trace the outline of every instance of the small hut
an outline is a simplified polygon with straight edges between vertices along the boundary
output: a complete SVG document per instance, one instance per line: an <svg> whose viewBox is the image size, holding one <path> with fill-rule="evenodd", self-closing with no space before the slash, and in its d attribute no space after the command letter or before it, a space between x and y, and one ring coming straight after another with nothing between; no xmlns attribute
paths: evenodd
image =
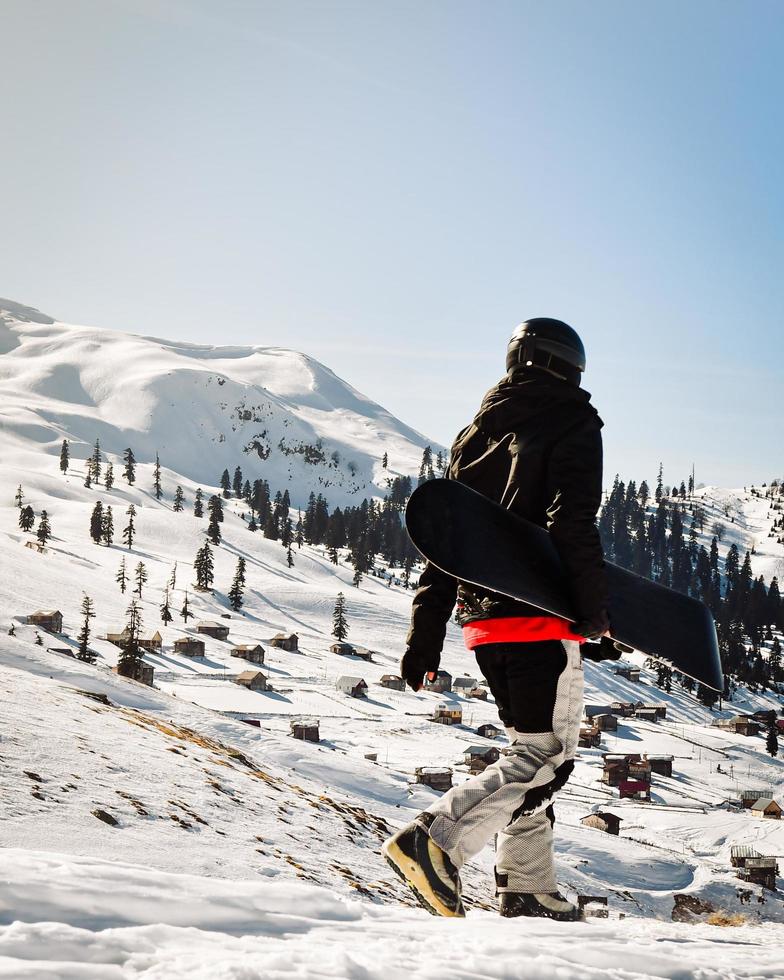
<svg viewBox="0 0 784 980"><path fill-rule="evenodd" d="M666 777L672 777L673 765L673 755L647 755L646 757L650 765L652 772Z"/></svg>
<svg viewBox="0 0 784 980"><path fill-rule="evenodd" d="M471 746L464 752L464 763L469 766L469 771L474 774L484 771L487 767L498 760L500 756L499 750L495 747L477 746Z"/></svg>
<svg viewBox="0 0 784 980"><path fill-rule="evenodd" d="M154 666L139 661L136 665L133 675L121 674L118 667L113 667L113 672L121 676L127 677L152 688L154 677Z"/></svg>
<svg viewBox="0 0 784 980"><path fill-rule="evenodd" d="M354 655L356 652L355 647L347 642L337 641L330 645L329 649L332 653L343 656Z"/></svg>
<svg viewBox="0 0 784 980"><path fill-rule="evenodd" d="M270 690L266 675L259 671L247 670L240 673L235 679L235 683L249 690L259 692L264 692Z"/></svg>
<svg viewBox="0 0 784 980"><path fill-rule="evenodd" d="M366 697L368 689L366 682L362 678L350 676L340 676L336 683L336 689L341 692L355 698L359 698Z"/></svg>
<svg viewBox="0 0 784 980"><path fill-rule="evenodd" d="M449 790L452 786L452 769L445 767L434 767L426 766L424 767L417 767L415 771L416 783L421 784L442 792Z"/></svg>
<svg viewBox="0 0 784 980"><path fill-rule="evenodd" d="M600 746L601 740L601 732L599 728L591 726L580 727L578 741L578 747L583 748L595 748Z"/></svg>
<svg viewBox="0 0 784 980"><path fill-rule="evenodd" d="M229 626L212 621L202 621L196 624L196 629L198 633L210 636L215 639L223 641L227 640L229 633Z"/></svg>
<svg viewBox="0 0 784 980"><path fill-rule="evenodd" d="M278 633L269 640L270 646L290 652L298 652L298 635L295 633Z"/></svg>
<svg viewBox="0 0 784 980"><path fill-rule="evenodd" d="M486 688L479 686L467 691L467 697L471 699L486 701L488 697L488 692Z"/></svg>
<svg viewBox="0 0 784 980"><path fill-rule="evenodd" d="M619 676L633 682L639 682L640 676L640 668L627 664L621 664L615 667L614 672L616 676Z"/></svg>
<svg viewBox="0 0 784 980"><path fill-rule="evenodd" d="M50 633L61 634L63 627L63 618L62 613L58 610L37 610L26 617L27 623L45 630Z"/></svg>
<svg viewBox="0 0 784 980"><path fill-rule="evenodd" d="M465 675L454 678L452 685L452 689L456 692L466 693L474 689L478 686L478 682L475 678Z"/></svg>
<svg viewBox="0 0 784 980"><path fill-rule="evenodd" d="M619 797L622 799L629 798L649 802L650 800L650 783L639 780L631 779L624 779L619 784Z"/></svg>
<svg viewBox="0 0 784 980"><path fill-rule="evenodd" d="M630 717L634 715L634 702L614 701L610 706L611 713L621 717Z"/></svg>
<svg viewBox="0 0 784 980"><path fill-rule="evenodd" d="M400 691L405 691L405 682L403 678L398 675L392 674L383 674L380 680L380 685L385 688Z"/></svg>
<svg viewBox="0 0 784 980"><path fill-rule="evenodd" d="M259 644L238 644L231 648L230 655L244 660L247 662L262 665L265 661L265 652L263 647Z"/></svg>
<svg viewBox="0 0 784 980"><path fill-rule="evenodd" d="M424 684L424 688L429 691L435 693L449 693L452 689L452 675L444 670L437 670L435 679L431 680L426 677Z"/></svg>
<svg viewBox="0 0 784 980"><path fill-rule="evenodd" d="M600 732L605 731L617 731L617 717L612 713L604 713L602 714L594 715L592 719L593 727L598 728Z"/></svg>
<svg viewBox="0 0 784 980"><path fill-rule="evenodd" d="M637 707L633 716L637 719L644 720L655 723L658 721L659 716L656 709L647 707Z"/></svg>
<svg viewBox="0 0 784 980"><path fill-rule="evenodd" d="M320 742L319 725L318 719L297 719L290 722L290 733L295 738L316 743Z"/></svg>
<svg viewBox="0 0 784 980"><path fill-rule="evenodd" d="M447 725L462 724L462 709L441 705L435 709L434 715L431 720L437 723Z"/></svg>
<svg viewBox="0 0 784 980"><path fill-rule="evenodd" d="M749 809L760 799L768 796L768 791L759 789L761 790L741 790L740 799L741 806L745 809Z"/></svg>
<svg viewBox="0 0 784 980"><path fill-rule="evenodd" d="M162 647L162 636L157 630L151 633L138 634L137 639L137 646L141 649L149 651L160 651ZM126 626L121 633L106 633L106 640L124 649L130 643L130 633Z"/></svg>
<svg viewBox="0 0 784 980"><path fill-rule="evenodd" d="M762 819L773 819L780 820L782 815L782 807L773 799L769 797L762 797L751 806L750 811L752 816Z"/></svg>
<svg viewBox="0 0 784 980"><path fill-rule="evenodd" d="M488 723L478 726L476 732L480 737L491 738L496 738L502 734L502 730L495 725Z"/></svg>
<svg viewBox="0 0 784 980"><path fill-rule="evenodd" d="M580 819L580 823L584 826L617 836L619 835L619 826L623 819L612 813L604 811L594 812Z"/></svg>
<svg viewBox="0 0 784 980"><path fill-rule="evenodd" d="M190 636L185 636L179 638L174 641L174 649L175 653L190 657L205 657L205 644L203 640Z"/></svg>

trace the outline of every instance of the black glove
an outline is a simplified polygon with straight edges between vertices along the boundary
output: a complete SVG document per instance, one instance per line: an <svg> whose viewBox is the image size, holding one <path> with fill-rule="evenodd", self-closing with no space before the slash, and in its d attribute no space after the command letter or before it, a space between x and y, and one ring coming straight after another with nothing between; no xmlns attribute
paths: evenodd
<svg viewBox="0 0 784 980"><path fill-rule="evenodd" d="M571 626L571 630L589 640L597 640L610 629L610 624L606 612L602 611L601 613L588 619L579 620Z"/></svg>
<svg viewBox="0 0 784 980"><path fill-rule="evenodd" d="M606 660L612 660L616 661L620 659L622 654L632 652L632 648L618 642L607 636L602 636L598 642L589 642L581 644L581 652L584 659L599 662Z"/></svg>
<svg viewBox="0 0 784 980"><path fill-rule="evenodd" d="M410 649L404 654L400 665L401 675L407 683L414 691L418 691L422 687L426 673L435 673L438 669L440 662L440 655L427 654Z"/></svg>

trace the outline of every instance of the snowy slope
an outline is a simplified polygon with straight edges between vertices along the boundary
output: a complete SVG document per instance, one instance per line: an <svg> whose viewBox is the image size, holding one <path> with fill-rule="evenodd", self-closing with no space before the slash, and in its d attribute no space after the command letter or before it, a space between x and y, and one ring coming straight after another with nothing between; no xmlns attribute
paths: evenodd
<svg viewBox="0 0 784 980"><path fill-rule="evenodd" d="M764 741L710 729L711 713L680 689L661 692L646 669L639 685L616 676L609 667L586 664L586 702L604 704L619 699L667 704L667 719L656 724L625 718L599 749L583 749L573 777L558 798L557 850L560 882L571 893L607 895L611 920L570 927L502 922L492 912L492 850L488 847L464 873L470 911L466 924L433 921L416 907L378 855L387 828L400 825L434 798L434 791L414 783L414 768L446 764L466 779L463 753L471 745L504 745L480 738L475 728L496 719L494 705L453 694L397 692L380 687L381 675L397 671L412 593L384 579L366 576L358 589L344 555L335 567L319 548L296 549L290 569L280 543L249 533L236 500L227 501L213 594L192 592L194 552L204 541L205 521L171 510L171 486L182 483L189 504L198 483L211 493L222 465L204 464L222 444L192 432L181 472L163 452L168 495L155 501L149 462L139 467L137 486L86 487L79 458L63 477L55 453L65 426L96 425L104 415L115 418L109 373L89 345L103 344L118 373L126 363L144 380L130 401L135 429L109 423L115 444L99 433L85 428L84 454L97 433L108 451L169 430L161 392L193 360L203 388L197 410L225 421L215 390L247 383L270 351L243 353L222 384L206 381L216 362L232 360L182 353L179 346L49 323L19 309L7 317L0 430L0 977L684 977L698 963L704 977L779 976L784 910L776 896L741 906L728 853L735 842L784 856L784 822L755 820L731 803L743 788L765 788L782 800L784 762L764 754ZM146 629L160 629L164 647L145 659L155 667L156 688L149 689L111 674L119 650L103 639L91 643L100 658L94 667L56 651L74 648L83 592L95 600L94 637L121 629L131 592L122 595L115 581L118 564L144 562L150 575L141 601ZM773 574L782 548L767 536L771 518L764 502L744 491L701 490L709 515L725 527L721 548L756 545L755 573ZM602 751L668 753L675 757L673 778L654 776L652 803L622 800L600 780ZM338 408L334 391L326 414L335 446L358 441L355 425L375 426L375 460L394 445L408 445L410 472L418 466L421 447L379 414ZM113 507L118 530L133 502L138 511L134 549L97 546L87 537L90 512L98 499ZM307 364L283 353L265 383L283 417L302 420L310 410L302 377L285 383L282 365ZM678 892L702 897L745 924L727 929L668 921ZM248 665L229 655L233 642L262 642L272 692L251 693L232 681ZM37 514L48 509L54 535L44 555L26 547L13 498L18 483ZM206 657L191 659L173 653L174 638L195 633L195 621L227 615L230 643L206 639ZM349 641L374 651L371 663L330 653L331 614L338 590L348 601ZM176 561L175 616L187 587L197 619L163 626L158 613L163 588ZM24 618L37 607L62 609L65 636L44 636L43 647ZM477 674L455 626L449 625L443 665L454 674ZM247 559L247 594L242 612L231 612L225 598L238 555ZM622 817L620 838L598 833L579 824L586 813L606 808ZM287 733L294 715L320 718L321 744L295 742ZM60 361L70 364L93 405L66 400ZM340 674L360 676L369 684L368 698L353 700L334 689ZM779 707L778 698L740 690L727 716L740 708ZM269 648L266 640L281 629L300 634L301 654ZM444 727L430 721L435 705L463 707L463 725ZM168 406L170 417L187 426L187 392ZM276 488L273 468L289 457L260 463L260 473ZM156 420L151 430L140 404L146 397Z"/></svg>
<svg viewBox="0 0 784 980"><path fill-rule="evenodd" d="M362 497L381 496L388 476L416 474L427 440L307 355L277 347L225 347L188 344L57 322L37 311L0 299L0 431L20 448L57 453L63 437L74 441L73 456L85 459L97 437L108 456L118 456L130 444L138 460L151 461L158 452L165 468L198 484L215 484L224 468L242 467L248 477L265 477L273 490L289 488L293 503L304 505L310 492L324 493L332 505L361 502ZM390 469L382 469L381 460L386 450Z"/></svg>

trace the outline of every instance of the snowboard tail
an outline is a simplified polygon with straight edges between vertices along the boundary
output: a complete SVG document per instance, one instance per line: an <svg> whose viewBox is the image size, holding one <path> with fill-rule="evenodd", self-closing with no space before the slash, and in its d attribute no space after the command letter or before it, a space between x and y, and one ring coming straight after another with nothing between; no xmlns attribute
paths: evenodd
<svg viewBox="0 0 784 980"><path fill-rule="evenodd" d="M565 574L557 550L548 532L455 480L435 479L420 485L411 496L405 514L406 527L414 545L426 559L445 572L465 582L497 592L573 622L576 618L570 602ZM723 690L723 678L714 620L704 603L606 561L613 638L653 658L667 661L672 667L717 691Z"/></svg>

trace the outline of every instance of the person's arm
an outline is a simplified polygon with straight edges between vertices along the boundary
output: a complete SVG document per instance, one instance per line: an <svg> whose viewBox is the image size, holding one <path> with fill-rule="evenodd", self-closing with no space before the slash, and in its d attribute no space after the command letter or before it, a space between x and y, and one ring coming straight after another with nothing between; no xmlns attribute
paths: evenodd
<svg viewBox="0 0 784 980"><path fill-rule="evenodd" d="M576 631L594 639L609 630L608 597L603 550L596 521L602 493L602 441L599 426L592 421L574 428L557 443L550 456L547 475L548 500L552 501L547 511L548 528L566 572L576 616Z"/></svg>
<svg viewBox="0 0 784 980"><path fill-rule="evenodd" d="M406 641L406 651L401 662L401 674L414 691L421 687L426 673L433 673L438 670L447 625L455 604L457 589L457 580L443 572L428 562L419 580L419 586L413 600L410 626Z"/></svg>

